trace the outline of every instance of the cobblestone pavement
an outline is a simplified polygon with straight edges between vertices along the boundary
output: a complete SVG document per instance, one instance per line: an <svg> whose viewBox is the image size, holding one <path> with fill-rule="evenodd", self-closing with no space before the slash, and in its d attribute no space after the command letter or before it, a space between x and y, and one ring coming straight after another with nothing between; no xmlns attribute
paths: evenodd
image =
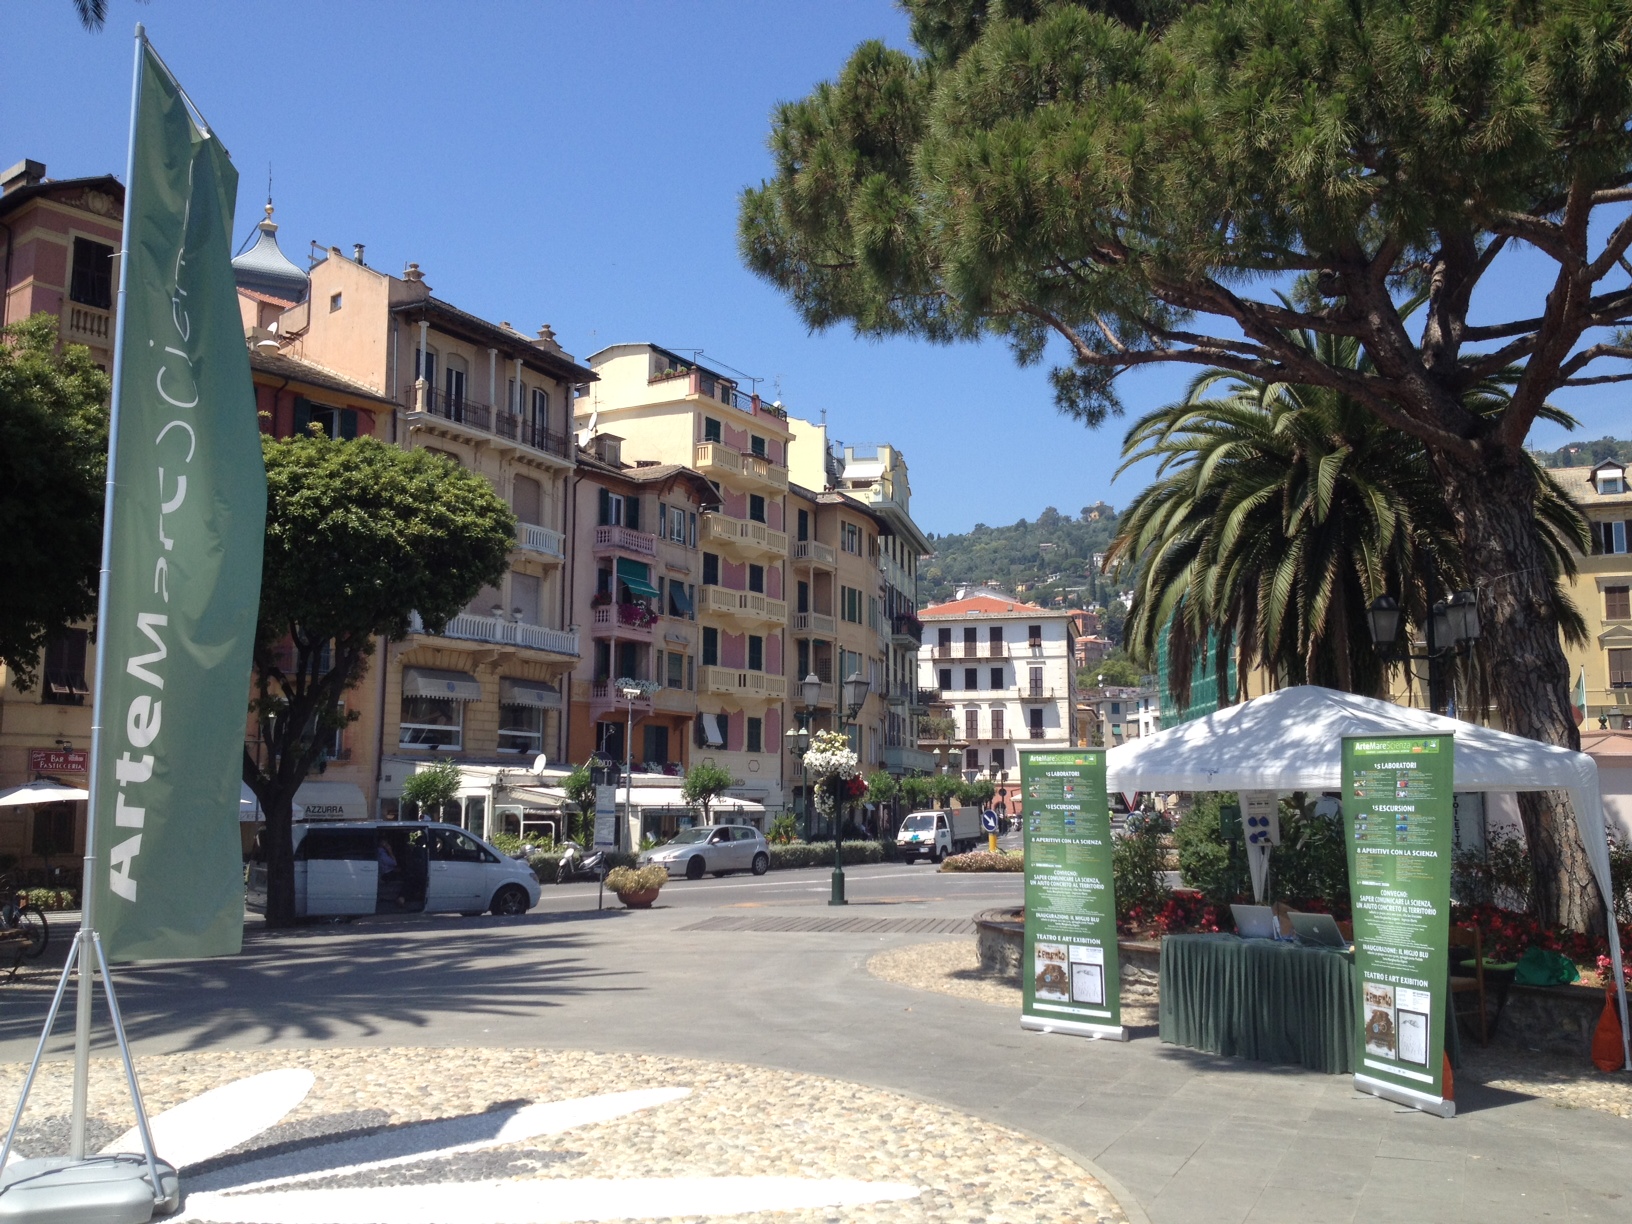
<svg viewBox="0 0 1632 1224"><path fill-rule="evenodd" d="M1502 1090L1543 1098L1562 1108L1594 1109L1632 1119L1632 1074L1601 1074L1585 1060L1498 1045L1482 1047L1467 1041L1463 1044L1464 1063L1457 1077ZM1021 995L1019 988L981 973L972 939L907 945L874 955L867 963L867 970L881 980L1019 1010ZM1124 1003L1123 1022L1130 1026L1158 1024L1156 1006Z"/></svg>
<svg viewBox="0 0 1632 1224"><path fill-rule="evenodd" d="M899 1201L793 1210L662 1217L804 1224L831 1221L988 1221L1005 1224L1127 1224L1110 1193L1080 1167L1042 1143L947 1108L881 1090L822 1077L698 1060L640 1055L388 1047L384 1048L199 1052L138 1058L138 1072L150 1116L251 1074L282 1068L307 1069L316 1077L307 1097L272 1128L203 1165L206 1184L239 1163L275 1155L287 1166L324 1172L321 1148L360 1135L377 1135L434 1119L466 1118L509 1105L652 1088L689 1088L690 1095L633 1114L507 1145L394 1165L388 1172L389 1185L704 1177L843 1179L907 1184L917 1193ZM71 1067L61 1061L42 1066L19 1139L22 1155L60 1151L66 1136ZM110 1142L134 1123L118 1062L98 1058L93 1064L89 1137L95 1148ZM351 1168L303 1182L320 1190L366 1189L388 1184L380 1171ZM0 1097L15 1100L24 1067L0 1065ZM481 1186L470 1186L470 1220L480 1220Z"/></svg>

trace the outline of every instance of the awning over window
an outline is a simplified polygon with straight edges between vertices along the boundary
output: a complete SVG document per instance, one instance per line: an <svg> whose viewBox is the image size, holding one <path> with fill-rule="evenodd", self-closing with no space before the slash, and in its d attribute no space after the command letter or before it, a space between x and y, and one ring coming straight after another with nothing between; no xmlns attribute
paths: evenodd
<svg viewBox="0 0 1632 1224"><path fill-rule="evenodd" d="M294 819L307 821L338 820L358 821L368 819L367 804L361 788L351 783L306 781L298 788L294 797Z"/></svg>
<svg viewBox="0 0 1632 1224"><path fill-rule="evenodd" d="M700 715L704 732L705 746L719 748L724 748L726 743L725 736L721 727L718 714L705 713Z"/></svg>
<svg viewBox="0 0 1632 1224"><path fill-rule="evenodd" d="M693 607L692 602L683 584L676 582L671 582L669 588L671 602L682 616L689 617L693 615Z"/></svg>
<svg viewBox="0 0 1632 1224"><path fill-rule="evenodd" d="M556 709L561 706L560 691L544 682L511 678L500 678L500 703L543 709Z"/></svg>
<svg viewBox="0 0 1632 1224"><path fill-rule="evenodd" d="M629 592L633 595L651 598L658 596L659 592L656 587L643 580L626 578L622 580Z"/></svg>
<svg viewBox="0 0 1632 1224"><path fill-rule="evenodd" d="M616 577L626 585L632 594L647 597L655 597L659 593L651 581L650 568L648 564L619 557L616 562Z"/></svg>
<svg viewBox="0 0 1632 1224"><path fill-rule="evenodd" d="M403 695L409 697L437 698L465 702L475 702L481 700L481 688L475 677L468 673L415 667L406 667L403 672Z"/></svg>

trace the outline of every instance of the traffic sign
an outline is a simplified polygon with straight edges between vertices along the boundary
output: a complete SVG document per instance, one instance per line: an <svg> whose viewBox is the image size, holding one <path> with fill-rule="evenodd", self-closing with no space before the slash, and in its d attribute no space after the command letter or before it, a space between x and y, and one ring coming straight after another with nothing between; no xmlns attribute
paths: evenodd
<svg viewBox="0 0 1632 1224"><path fill-rule="evenodd" d="M981 821L983 831L989 834L996 834L999 828L997 814L993 811L989 809L982 812Z"/></svg>

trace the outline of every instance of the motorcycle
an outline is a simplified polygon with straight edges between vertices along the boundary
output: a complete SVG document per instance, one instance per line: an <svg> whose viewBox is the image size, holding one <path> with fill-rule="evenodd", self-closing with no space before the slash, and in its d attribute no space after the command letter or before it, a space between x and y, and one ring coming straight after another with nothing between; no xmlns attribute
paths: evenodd
<svg viewBox="0 0 1632 1224"><path fill-rule="evenodd" d="M562 884L577 880L601 880L606 858L604 852L597 850L586 854L579 846L569 843L561 856L556 875L556 884Z"/></svg>

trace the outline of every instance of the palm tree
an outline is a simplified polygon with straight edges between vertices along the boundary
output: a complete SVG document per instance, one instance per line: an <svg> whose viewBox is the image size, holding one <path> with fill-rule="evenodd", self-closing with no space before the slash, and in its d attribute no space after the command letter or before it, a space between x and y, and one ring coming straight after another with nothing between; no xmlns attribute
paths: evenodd
<svg viewBox="0 0 1632 1224"><path fill-rule="evenodd" d="M1381 697L1387 690L1387 671L1371 644L1365 613L1372 598L1387 593L1399 600L1409 625L1421 626L1444 590L1466 584L1466 571L1435 471L1421 444L1385 426L1357 403L1328 389L1250 379L1225 370L1208 370L1194 380L1185 399L1152 412L1134 424L1125 438L1123 468L1152 457L1158 460L1157 478L1122 515L1105 563L1132 578L1133 600L1123 634L1134 657L1153 662L1161 635L1168 635L1169 682L1180 705L1188 702L1195 653L1212 643L1220 675L1233 653L1243 696L1246 673L1260 664L1278 684L1312 683ZM1571 641L1584 636L1585 624L1556 581L1576 571L1569 545L1583 548L1585 525L1566 495L1541 471L1538 506L1560 622ZM1295 338L1308 352L1332 366L1363 370L1368 359L1349 338L1303 333ZM1495 411L1505 402L1509 380L1498 377L1473 388L1467 399L1482 410ZM1488 680L1475 653L1469 700L1482 705ZM1548 419L1573 426L1567 415L1547 408Z"/></svg>

